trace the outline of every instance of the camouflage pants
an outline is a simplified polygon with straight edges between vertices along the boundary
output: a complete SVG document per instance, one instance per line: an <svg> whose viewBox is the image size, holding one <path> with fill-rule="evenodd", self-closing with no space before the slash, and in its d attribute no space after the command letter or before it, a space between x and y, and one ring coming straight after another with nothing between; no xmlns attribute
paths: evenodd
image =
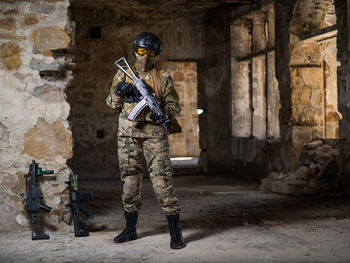
<svg viewBox="0 0 350 263"><path fill-rule="evenodd" d="M163 213L166 215L178 214L180 211L179 202L174 190L172 176L173 172L170 160L169 147L167 139L149 139L129 137L124 137L118 136L118 153L121 175L121 179L123 182L123 195L122 199L125 212L137 212L141 207L141 190L143 173L142 175L142 156L145 157L147 167L156 197L161 203Z"/></svg>

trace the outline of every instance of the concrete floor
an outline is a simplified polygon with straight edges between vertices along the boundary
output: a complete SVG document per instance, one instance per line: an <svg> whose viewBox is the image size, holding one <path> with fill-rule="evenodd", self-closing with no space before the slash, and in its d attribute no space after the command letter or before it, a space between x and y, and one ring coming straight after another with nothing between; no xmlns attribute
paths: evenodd
<svg viewBox="0 0 350 263"><path fill-rule="evenodd" d="M174 251L169 248L169 237L166 221L160 211L160 207L154 196L149 179L145 178L143 186L143 207L140 213L138 225L139 239L131 242L117 245L112 242L115 235L123 229L124 223L120 201L121 185L119 180L104 180L80 181L80 191L89 191L93 193L95 200L85 204L94 215L87 221L92 230L89 237L75 238L72 232L51 232L46 230L51 236L51 240L41 241L30 241L30 230L13 233L0 232L0 262L184 262L333 262L350 262L350 199L346 196L332 194L302 197L293 197L259 192L256 184L242 184L232 180L223 178L211 178L200 176L180 176L174 178L176 189L182 205L182 228L187 247L181 250Z"/></svg>

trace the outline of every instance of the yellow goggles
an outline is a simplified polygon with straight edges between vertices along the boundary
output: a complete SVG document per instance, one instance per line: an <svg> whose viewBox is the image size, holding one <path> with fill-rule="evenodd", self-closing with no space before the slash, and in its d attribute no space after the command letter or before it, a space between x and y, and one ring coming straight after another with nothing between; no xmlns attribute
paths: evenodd
<svg viewBox="0 0 350 263"><path fill-rule="evenodd" d="M157 55L157 52L154 50L150 50L145 48L139 47L137 47L136 52L138 54L141 56L143 56L147 54L151 57L153 57Z"/></svg>

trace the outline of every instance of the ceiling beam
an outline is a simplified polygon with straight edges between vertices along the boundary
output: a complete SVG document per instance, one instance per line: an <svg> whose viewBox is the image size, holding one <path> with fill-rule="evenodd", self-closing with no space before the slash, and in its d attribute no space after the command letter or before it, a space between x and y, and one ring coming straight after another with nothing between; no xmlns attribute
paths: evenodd
<svg viewBox="0 0 350 263"><path fill-rule="evenodd" d="M155 7L160 8L171 9L175 9L183 7L197 9L204 9L216 7L220 5L227 4L251 4L261 2L258 0L146 0L85 0L70 0L71 6L80 7L78 6L85 7L91 6L96 7L96 6L103 7L124 7L129 8L146 7L153 8Z"/></svg>

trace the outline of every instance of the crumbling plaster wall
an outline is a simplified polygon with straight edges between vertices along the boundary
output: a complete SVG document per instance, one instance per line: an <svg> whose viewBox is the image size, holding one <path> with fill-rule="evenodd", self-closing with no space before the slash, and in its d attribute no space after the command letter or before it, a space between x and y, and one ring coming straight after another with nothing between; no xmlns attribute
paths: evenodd
<svg viewBox="0 0 350 263"><path fill-rule="evenodd" d="M114 74L118 71L113 62L125 55L131 65L135 60L132 47L132 39L141 32L152 32L158 35L164 44L163 51L159 58L160 61L189 61L196 62L204 56L204 43L205 39L204 30L203 12L192 12L184 10L158 10L147 7L141 8L127 8L119 7L113 8L72 6L70 12L76 24L76 38L73 52L77 63L72 84L68 91L68 100L72 108L69 118L72 128L74 140L74 155L71 161L72 168L83 176L88 176L88 170L96 169L113 168L109 176L115 176L115 170L118 166L116 138L117 128L117 117L116 112L108 107L105 102ZM100 38L90 38L90 28L100 28ZM174 74L174 81L180 85L183 80L183 74ZM191 88L197 89L196 85L190 85Z"/></svg>
<svg viewBox="0 0 350 263"><path fill-rule="evenodd" d="M67 12L69 4L68 0L50 1L20 1L0 2L0 139L0 187L1 199L1 205L7 204L8 209L12 211L10 215L5 211L0 212L0 223L6 226L16 222L22 225L28 224L20 194L25 192L25 180L24 176L28 171L29 165L34 158L45 169L52 169L56 173L48 180L40 180L46 205L51 206L52 210L48 216L51 224L59 226L62 220L68 220L66 204L69 197L66 188L65 182L70 174L70 170L66 164L66 159L72 157L72 138L67 119L70 107L65 98L65 89L72 77L69 69L70 59L67 53L71 43L71 29Z"/></svg>

